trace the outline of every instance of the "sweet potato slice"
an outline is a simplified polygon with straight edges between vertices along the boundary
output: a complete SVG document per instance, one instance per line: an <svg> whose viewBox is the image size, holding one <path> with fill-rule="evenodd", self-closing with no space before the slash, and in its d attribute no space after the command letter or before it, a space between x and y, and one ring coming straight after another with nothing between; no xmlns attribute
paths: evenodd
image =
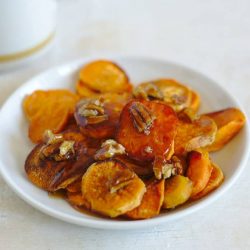
<svg viewBox="0 0 250 250"><path fill-rule="evenodd" d="M246 119L244 115L239 109L235 108L229 108L215 112L206 114L206 115L214 120L218 128L216 135L215 140L212 144L206 147L206 150L211 151L215 151L219 150L233 138L240 130L244 125Z"/></svg>
<svg viewBox="0 0 250 250"><path fill-rule="evenodd" d="M177 128L177 134L175 138L175 154L178 155L182 155L193 150L210 145L214 141L217 130L217 127L215 123L212 119L207 116L201 116L200 118L196 119L193 122L192 120L188 121L189 120L180 119Z"/></svg>
<svg viewBox="0 0 250 250"><path fill-rule="evenodd" d="M25 162L25 170L28 177L32 183L39 187L48 191L55 191L62 188L66 188L70 184L83 175L89 165L94 161L93 156L93 152L91 149L87 149L87 146L84 137L80 133L70 132L65 132L59 141L52 144L42 143L37 145L31 152L28 156ZM61 148L62 144L66 142L70 142L73 148L70 153L66 152L64 157L60 157L61 151L65 151L66 147Z"/></svg>
<svg viewBox="0 0 250 250"><path fill-rule="evenodd" d="M117 93L130 92L132 89L132 87L125 72L117 65L110 61L103 60L99 60L90 63L84 66L80 71L79 77L81 82L86 86L95 91L98 91L102 93L112 92L113 93Z"/></svg>
<svg viewBox="0 0 250 250"><path fill-rule="evenodd" d="M158 180L153 180L146 184L146 191L143 197L140 205L134 209L126 213L126 216L132 219L145 219L157 216L159 213L163 202L164 194L164 180L156 181Z"/></svg>
<svg viewBox="0 0 250 250"><path fill-rule="evenodd" d="M98 96L94 98L82 99L77 105L75 113L75 117L76 121L82 132L84 134L90 137L101 139L109 138L113 138L119 121L120 114L123 108L128 101L131 97L127 94L106 93Z"/></svg>
<svg viewBox="0 0 250 250"><path fill-rule="evenodd" d="M197 112L200 106L200 97L197 92L196 92L192 90L191 91L191 101L189 106L188 107L192 109L196 112Z"/></svg>
<svg viewBox="0 0 250 250"><path fill-rule="evenodd" d="M126 151L131 158L140 161L150 161L154 160L155 156L165 156L171 149L174 138L176 134L176 128L178 120L175 113L172 108L162 103L152 101L138 100L131 100L124 108L121 114L119 125L116 137L116 140L126 148Z"/></svg>
<svg viewBox="0 0 250 250"><path fill-rule="evenodd" d="M44 91L40 90L34 92L30 95L25 98L23 104L24 111L27 117L30 122L29 131L29 137L33 142L37 143L42 141L42 136L45 130L49 129L56 133L61 132L68 120L74 113L75 106L79 98L79 97L68 90L52 90Z"/></svg>
<svg viewBox="0 0 250 250"><path fill-rule="evenodd" d="M193 186L192 181L188 178L181 175L177 175L165 180L165 191L163 204L163 208L170 209L172 209L184 203L190 198L192 191Z"/></svg>
<svg viewBox="0 0 250 250"><path fill-rule="evenodd" d="M212 163L212 167L213 167L211 174L211 175L207 184L205 188L200 192L191 198L194 200L199 199L203 197L214 190L220 186L224 179L224 175L222 171L219 166L215 165L217 164Z"/></svg>
<svg viewBox="0 0 250 250"><path fill-rule="evenodd" d="M213 168L210 161L208 152L206 151L192 151L191 153L190 151L188 158L189 158L188 167L186 175L193 183L193 188L192 192L191 197L193 197L203 190L206 186L207 185L211 175Z"/></svg>
<svg viewBox="0 0 250 250"><path fill-rule="evenodd" d="M97 91L95 91L86 86L82 81L78 80L76 84L76 90L77 94L81 97L92 97L100 93Z"/></svg>
<svg viewBox="0 0 250 250"><path fill-rule="evenodd" d="M145 185L142 181L134 172L127 168L124 164L119 161L110 159L103 161L97 162L91 165L83 176L82 181L82 194L87 200L90 204L92 210L110 217L116 217L125 213L133 209L139 205L146 190Z"/></svg>

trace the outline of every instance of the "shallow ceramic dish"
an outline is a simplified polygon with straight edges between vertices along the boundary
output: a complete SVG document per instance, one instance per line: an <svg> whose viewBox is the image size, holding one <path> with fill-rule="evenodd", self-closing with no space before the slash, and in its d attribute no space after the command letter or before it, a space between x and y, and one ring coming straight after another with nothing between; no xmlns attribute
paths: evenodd
<svg viewBox="0 0 250 250"><path fill-rule="evenodd" d="M27 136L27 123L22 110L22 101L24 96L38 89L68 88L73 90L79 70L84 64L98 58L89 58L83 60L75 61L65 65L47 71L35 77L17 90L7 101L2 108L0 115L0 136L1 140L0 149L0 168L2 175L11 188L22 198L30 204L45 213L62 220L84 226L106 229L134 229L153 226L173 220L189 214L201 208L215 200L225 192L235 181L243 169L246 162L249 149L249 134L247 124L244 128L230 143L217 153L212 154L213 160L221 166L225 175L225 181L218 189L200 200L187 204L169 212L161 213L158 217L150 219L137 221L126 221L103 218L81 213L71 207L65 200L52 198L44 191L33 185L27 178L23 167L25 159L33 146ZM118 63L128 74L132 83L137 84L146 80L154 79L162 77L174 78L196 90L201 96L202 104L200 112L214 111L228 107L239 107L239 105L230 94L214 81L195 71L185 67L172 63L160 60L146 58L124 57L107 58Z"/></svg>

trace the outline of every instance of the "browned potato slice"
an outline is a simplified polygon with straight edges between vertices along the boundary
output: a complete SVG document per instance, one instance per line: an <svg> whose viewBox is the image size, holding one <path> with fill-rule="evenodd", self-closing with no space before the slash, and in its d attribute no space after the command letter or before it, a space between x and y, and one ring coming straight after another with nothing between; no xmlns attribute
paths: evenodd
<svg viewBox="0 0 250 250"><path fill-rule="evenodd" d="M193 120L195 121L181 120L180 119L179 124L177 127L177 134L175 138L175 154L177 155L181 155L186 153L187 152L209 145L214 141L217 129L217 127L215 123L212 119L207 116L202 116L198 119Z"/></svg>
<svg viewBox="0 0 250 250"><path fill-rule="evenodd" d="M146 186L147 190L143 197L142 201L140 205L134 209L126 213L126 217L127 216L132 219L145 219L153 217L158 215L160 211L163 202L164 194L164 180L159 180L161 181L152 180L154 181L150 181Z"/></svg>
<svg viewBox="0 0 250 250"><path fill-rule="evenodd" d="M143 83L142 83L134 89L133 94L135 98L147 100L157 100L165 102L167 104L173 108L177 112L183 109L188 107L191 103L191 99L192 95L191 90L187 87L173 79L160 79L158 80L151 81Z"/></svg>
<svg viewBox="0 0 250 250"><path fill-rule="evenodd" d="M62 140L59 141L53 144L49 144L43 143L37 145L31 152L28 156L25 163L25 170L28 177L32 183L39 187L48 191L55 191L62 188L66 188L69 184L73 182L86 171L86 169L93 161L93 153L91 149L87 149L85 140L83 136L79 133L69 131L62 134ZM71 145L70 151L66 152L68 145Z"/></svg>
<svg viewBox="0 0 250 250"><path fill-rule="evenodd" d="M90 204L92 210L110 217L116 217L129 211L140 205L143 196L146 190L145 186L141 179L137 175L118 160L107 160L98 162L91 165L83 176L82 181L82 194Z"/></svg>
<svg viewBox="0 0 250 250"><path fill-rule="evenodd" d="M173 108L177 112L189 106L191 102L191 92L189 88L173 79L159 79L161 80L154 81L154 83L162 92L164 97L163 100Z"/></svg>
<svg viewBox="0 0 250 250"><path fill-rule="evenodd" d="M240 130L244 125L246 120L246 119L244 115L239 109L235 108L229 108L215 112L206 114L206 116L208 116L214 120L217 125L218 129L217 133L216 134L215 141L210 145L206 147L206 150L211 151L215 151L219 150L233 138Z"/></svg>
<svg viewBox="0 0 250 250"><path fill-rule="evenodd" d="M224 175L222 171L219 166L215 165L217 164L212 163L212 167L213 167L211 175L207 184L205 188L200 192L191 198L194 200L199 199L203 197L214 190L218 187L220 186L224 179Z"/></svg>
<svg viewBox="0 0 250 250"><path fill-rule="evenodd" d="M193 151L191 152L190 152L188 157L189 159L188 167L186 175L193 183L193 188L192 192L191 197L195 196L205 188L210 178L213 168L210 161L209 155L207 151Z"/></svg>
<svg viewBox="0 0 250 250"><path fill-rule="evenodd" d="M79 77L81 82L89 88L93 90L98 92L105 93L109 92L116 93L130 92L132 90L132 86L129 82L128 78L126 74L119 66L114 63L110 61L103 60L99 60L90 63L86 65L81 69Z"/></svg>
<svg viewBox="0 0 250 250"><path fill-rule="evenodd" d="M192 186L192 182L189 178L179 175L177 175L170 178L165 181L165 191L163 204L163 208L170 209L174 208L184 203L189 199L192 192L193 184Z"/></svg>
<svg viewBox="0 0 250 250"><path fill-rule="evenodd" d="M113 138L119 121L120 114L123 108L132 96L126 93L122 94L110 93L106 93L97 96L93 98L83 99L78 103L75 113L75 118L77 123L80 128L82 133L89 137L92 137L97 139L108 138Z"/></svg>

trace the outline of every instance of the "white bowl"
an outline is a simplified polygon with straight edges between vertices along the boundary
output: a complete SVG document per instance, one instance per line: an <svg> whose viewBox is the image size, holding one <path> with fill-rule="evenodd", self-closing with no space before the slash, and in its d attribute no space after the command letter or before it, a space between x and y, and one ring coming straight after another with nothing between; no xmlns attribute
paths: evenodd
<svg viewBox="0 0 250 250"><path fill-rule="evenodd" d="M217 153L212 154L213 159L222 169L225 175L225 179L223 183L217 190L200 200L180 207L170 212L161 213L158 217L150 219L137 221L125 221L106 218L102 218L81 213L71 207L66 201L49 197L47 193L33 185L27 178L24 169L24 161L33 146L27 136L27 130L28 126L22 110L22 101L25 95L39 89L68 88L73 90L78 75L78 71L84 64L98 58L90 58L76 61L67 64L47 71L35 77L15 91L2 108L0 115L0 136L1 140L0 149L1 160L0 161L0 168L2 175L11 188L22 198L30 204L45 213L62 220L84 226L106 229L134 229L153 226L180 218L197 210L212 202L225 192L234 182L238 177L242 170L246 162L249 149L249 134L247 125L227 146ZM202 102L201 108L201 112L205 112L217 110L229 107L239 107L239 105L231 95L217 83L203 75L191 69L172 63L160 60L146 58L126 57L112 57L111 59L118 63L128 74L133 83L137 84L143 81L164 77L174 78L189 86L200 93Z"/></svg>

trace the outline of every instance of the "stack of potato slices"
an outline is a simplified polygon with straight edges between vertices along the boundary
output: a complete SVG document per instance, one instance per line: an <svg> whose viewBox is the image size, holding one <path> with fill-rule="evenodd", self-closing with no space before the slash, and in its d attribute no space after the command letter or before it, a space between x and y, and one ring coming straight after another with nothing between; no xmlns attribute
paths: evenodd
<svg viewBox="0 0 250 250"><path fill-rule="evenodd" d="M245 115L238 108L229 108L206 114L199 114L200 98L198 93L174 79L162 78L141 83L135 87L131 83L126 73L116 63L105 60L97 60L86 65L80 70L74 93L68 90L58 89L44 91L38 90L25 97L23 104L24 113L29 123L28 135L31 141L36 144L28 156L25 163L25 170L30 181L39 187L49 192L63 192L65 199L74 207L82 211L88 210L98 214L114 218L118 216L129 219L145 219L157 216L161 211L175 208L187 202L200 199L220 186L224 178L221 168L211 161L209 153L219 150L231 140L245 124Z"/></svg>

